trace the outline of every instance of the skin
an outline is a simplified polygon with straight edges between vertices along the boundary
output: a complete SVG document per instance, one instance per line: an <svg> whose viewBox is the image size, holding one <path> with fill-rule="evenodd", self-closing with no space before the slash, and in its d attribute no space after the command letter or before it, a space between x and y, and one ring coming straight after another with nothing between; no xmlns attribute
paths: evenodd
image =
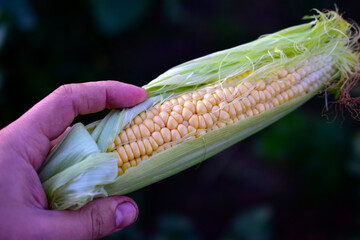
<svg viewBox="0 0 360 240"><path fill-rule="evenodd" d="M142 101L146 98L146 91L138 87L114 81L102 81L89 83L64 85L57 89L33 107L17 120L0 130L0 239L97 239L118 231L132 224L138 216L138 209L136 203L128 197L120 196L96 199L77 211L60 211L48 210L48 205L46 197L37 174L39 168L50 150L52 145L58 141L77 115L97 112L107 108L120 108L133 106Z"/></svg>

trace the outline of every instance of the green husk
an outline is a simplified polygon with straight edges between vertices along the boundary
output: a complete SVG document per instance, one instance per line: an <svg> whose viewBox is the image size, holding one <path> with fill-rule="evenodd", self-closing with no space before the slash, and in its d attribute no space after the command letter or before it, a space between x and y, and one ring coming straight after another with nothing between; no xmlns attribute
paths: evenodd
<svg viewBox="0 0 360 240"><path fill-rule="evenodd" d="M44 166L39 173L51 207L57 209L77 209L95 197L100 197L112 195L125 194L177 173L204 160L239 141L262 129L290 112L305 102L325 87L335 90L339 90L351 76L359 70L359 60L355 48L359 37L354 27L341 18L337 12L329 12L325 13L317 12L317 16L312 17L313 22L288 28L278 32L264 36L255 41L184 63L169 70L143 87L147 90L149 98L144 102L132 108L112 111L102 120L89 125L85 128L81 125L75 125L58 145L52 151L45 162ZM328 83L303 95L258 115L246 118L236 123L205 134L195 139L186 141L151 157L137 166L129 169L122 176L116 176L117 167L114 155L110 153L104 153L120 132L137 114L168 98L196 90L205 86L228 84L227 80L242 74L243 78L238 78L230 84L238 84L245 81L266 78L272 73L285 67L296 65L312 57L323 55L331 57L336 71L330 78ZM75 147L79 144L86 147Z"/></svg>

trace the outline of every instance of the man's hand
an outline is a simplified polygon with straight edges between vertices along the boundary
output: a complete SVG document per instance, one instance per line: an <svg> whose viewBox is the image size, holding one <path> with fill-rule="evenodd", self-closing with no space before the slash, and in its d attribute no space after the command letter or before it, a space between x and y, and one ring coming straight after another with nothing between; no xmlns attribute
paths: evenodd
<svg viewBox="0 0 360 240"><path fill-rule="evenodd" d="M76 211L59 211L47 210L47 200L39 179L37 172L48 153L54 141L57 141L78 114L84 114L97 112L106 108L119 108L132 106L146 99L146 93L144 89L114 81L102 81L90 83L63 85L33 107L17 120L0 131L0 239L91 239L100 238L124 228L131 224L136 220L138 213L137 206L132 199L122 196L97 199Z"/></svg>

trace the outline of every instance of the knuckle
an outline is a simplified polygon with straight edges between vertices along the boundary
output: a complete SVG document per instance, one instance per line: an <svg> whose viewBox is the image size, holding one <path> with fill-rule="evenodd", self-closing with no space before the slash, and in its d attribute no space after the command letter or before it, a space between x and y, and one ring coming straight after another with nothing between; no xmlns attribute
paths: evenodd
<svg viewBox="0 0 360 240"><path fill-rule="evenodd" d="M104 224L105 222L103 217L98 207L95 207L90 210L91 228L91 235L92 239L97 239L103 236L102 232L103 234Z"/></svg>
<svg viewBox="0 0 360 240"><path fill-rule="evenodd" d="M65 84L63 85L62 85L55 90L55 93L61 95L71 95L73 93L73 89L74 85L73 87L74 84Z"/></svg>

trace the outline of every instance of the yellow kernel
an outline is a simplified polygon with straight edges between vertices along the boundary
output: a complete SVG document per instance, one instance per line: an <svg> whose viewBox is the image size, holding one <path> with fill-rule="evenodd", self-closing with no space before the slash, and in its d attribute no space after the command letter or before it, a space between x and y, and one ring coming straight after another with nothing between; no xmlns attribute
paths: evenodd
<svg viewBox="0 0 360 240"><path fill-rule="evenodd" d="M129 129L126 129L126 133L128 137L129 141L136 140L135 134L134 133L131 128L127 128Z"/></svg>
<svg viewBox="0 0 360 240"><path fill-rule="evenodd" d="M186 101L184 99L180 97L181 98L177 98L178 102L178 103L181 107L184 103Z"/></svg>
<svg viewBox="0 0 360 240"><path fill-rule="evenodd" d="M220 110L220 118L219 116L220 120L222 120L224 121L230 119L230 117L229 113L223 110Z"/></svg>
<svg viewBox="0 0 360 240"><path fill-rule="evenodd" d="M273 96L277 95L276 94L276 93L273 87L269 85L267 85L266 90Z"/></svg>
<svg viewBox="0 0 360 240"><path fill-rule="evenodd" d="M293 93L292 89L288 89L287 92L288 95L291 100L294 96L294 91Z"/></svg>
<svg viewBox="0 0 360 240"><path fill-rule="evenodd" d="M124 175L124 172L122 168L120 166L118 169L118 176L122 175L123 173Z"/></svg>
<svg viewBox="0 0 360 240"><path fill-rule="evenodd" d="M299 84L296 86L298 90L300 95L302 95L304 93L304 89L302 85L300 84Z"/></svg>
<svg viewBox="0 0 360 240"><path fill-rule="evenodd" d="M182 115L174 111L169 114L179 123L182 123L183 122L183 118Z"/></svg>
<svg viewBox="0 0 360 240"><path fill-rule="evenodd" d="M131 165L128 161L127 163L124 163L123 167L122 165L122 169L124 172L131 167Z"/></svg>
<svg viewBox="0 0 360 240"><path fill-rule="evenodd" d="M164 121L162 122L167 123L169 117L169 113L167 112L160 112L159 117L160 115L160 118Z"/></svg>
<svg viewBox="0 0 360 240"><path fill-rule="evenodd" d="M255 107L259 112L260 113L264 112L265 111L265 107L264 104L257 104Z"/></svg>
<svg viewBox="0 0 360 240"><path fill-rule="evenodd" d="M236 116L237 114L235 109L234 104L229 104L229 114L232 116Z"/></svg>
<svg viewBox="0 0 360 240"><path fill-rule="evenodd" d="M144 124L147 129L151 132L155 131L154 130L154 126L155 128L153 120L149 119L146 119L143 124ZM142 123L140 126L140 132L142 132ZM145 128L144 130L146 131Z"/></svg>
<svg viewBox="0 0 360 240"><path fill-rule="evenodd" d="M150 137L148 138L150 143L153 150L155 150L159 147L157 143L154 139L153 137Z"/></svg>
<svg viewBox="0 0 360 240"><path fill-rule="evenodd" d="M126 152L124 147L122 146L116 149L116 150L119 154L123 162L127 162L128 160L128 156Z"/></svg>
<svg viewBox="0 0 360 240"><path fill-rule="evenodd" d="M153 132L152 135L153 139L155 140L158 145L162 145L164 142L164 140L161 134L159 133L161 132Z"/></svg>
<svg viewBox="0 0 360 240"><path fill-rule="evenodd" d="M271 85L275 91L277 95L279 93L280 93L281 90L279 84L276 82L272 82Z"/></svg>
<svg viewBox="0 0 360 240"><path fill-rule="evenodd" d="M254 100L253 96L250 95L247 97L251 104L251 106L255 106L257 103L255 99Z"/></svg>
<svg viewBox="0 0 360 240"><path fill-rule="evenodd" d="M213 106L209 100L205 99L202 100L202 101L204 104L208 112L209 111L211 110Z"/></svg>
<svg viewBox="0 0 360 240"><path fill-rule="evenodd" d="M265 91L259 91L259 97L260 103L262 103L266 101L266 96L264 92Z"/></svg>
<svg viewBox="0 0 360 240"><path fill-rule="evenodd" d="M238 114L242 112L243 110L243 109L239 100L235 100L233 103L236 111Z"/></svg>
<svg viewBox="0 0 360 240"><path fill-rule="evenodd" d="M140 151L137 143L136 142L132 142L131 144L130 142L130 146L134 155L135 159L136 158L140 156Z"/></svg>
<svg viewBox="0 0 360 240"><path fill-rule="evenodd" d="M203 114L207 112L207 109L203 101L199 100L198 102L197 100L196 109L196 113L201 114Z"/></svg>
<svg viewBox="0 0 360 240"><path fill-rule="evenodd" d="M142 120L144 120L148 117L146 117L146 112L144 111L145 112L141 112L140 115L139 115Z"/></svg>
<svg viewBox="0 0 360 240"><path fill-rule="evenodd" d="M177 128L178 124L178 123L173 116L170 116L168 119L168 121L166 125L169 129L173 129Z"/></svg>
<svg viewBox="0 0 360 240"><path fill-rule="evenodd" d="M226 126L226 123L223 122L219 122L216 124L218 128L221 128Z"/></svg>
<svg viewBox="0 0 360 240"><path fill-rule="evenodd" d="M302 77L305 77L307 75L307 71L303 68L299 68L296 72Z"/></svg>
<svg viewBox="0 0 360 240"><path fill-rule="evenodd" d="M138 125L133 125L131 128L134 134L136 139L142 138L141 137L140 130Z"/></svg>
<svg viewBox="0 0 360 240"><path fill-rule="evenodd" d="M284 69L280 70L279 69L278 74L279 78L285 77L288 73L288 71Z"/></svg>
<svg viewBox="0 0 360 240"><path fill-rule="evenodd" d="M123 130L120 134L120 138L122 143L128 142L129 141L125 131Z"/></svg>
<svg viewBox="0 0 360 240"><path fill-rule="evenodd" d="M264 101L268 101L272 99L273 97L269 91L268 90L264 90L263 92L265 96L266 100Z"/></svg>
<svg viewBox="0 0 360 240"><path fill-rule="evenodd" d="M271 108L271 105L270 104L266 102L267 103L264 103L265 110L267 110Z"/></svg>
<svg viewBox="0 0 360 240"><path fill-rule="evenodd" d="M223 92L225 96L226 101L228 101L228 102L233 100L233 97L229 89L228 88L224 88L226 89L223 89Z"/></svg>
<svg viewBox="0 0 360 240"><path fill-rule="evenodd" d="M149 156L147 155L143 155L145 156L141 156L143 157L141 158L143 161L149 158Z"/></svg>
<svg viewBox="0 0 360 240"><path fill-rule="evenodd" d="M108 147L107 152L109 152L113 150L114 148L115 150L115 145L116 147L115 143L110 143L112 144Z"/></svg>
<svg viewBox="0 0 360 240"><path fill-rule="evenodd" d="M255 100L257 103L260 102L260 98L259 93L257 90L253 90L252 92L251 90L251 95Z"/></svg>
<svg viewBox="0 0 360 240"><path fill-rule="evenodd" d="M213 98L217 101L215 102L218 103L222 101L219 96L215 93L212 94Z"/></svg>
<svg viewBox="0 0 360 240"><path fill-rule="evenodd" d="M150 155L153 151L152 147L150 143L149 139L144 139L143 141L146 151L146 153Z"/></svg>
<svg viewBox="0 0 360 240"><path fill-rule="evenodd" d="M309 86L308 83L304 82L301 82L302 88L303 86L304 91L308 91L307 90Z"/></svg>
<svg viewBox="0 0 360 240"><path fill-rule="evenodd" d="M219 118L220 114L220 111L218 106L214 106L211 111L212 114L217 118Z"/></svg>
<svg viewBox="0 0 360 240"><path fill-rule="evenodd" d="M130 164L132 167L136 167L136 160L132 160L131 162L130 160Z"/></svg>
<svg viewBox="0 0 360 240"><path fill-rule="evenodd" d="M193 112L187 108L185 106L182 111L182 116L186 121L190 119L190 118L193 114Z"/></svg>
<svg viewBox="0 0 360 240"><path fill-rule="evenodd" d="M206 127L206 123L204 117L201 115L198 116L199 124L199 128L201 129L205 129Z"/></svg>
<svg viewBox="0 0 360 240"><path fill-rule="evenodd" d="M277 98L274 98L273 97L272 102L275 107L279 105L280 105L280 103L278 99Z"/></svg>
<svg viewBox="0 0 360 240"><path fill-rule="evenodd" d="M161 127L157 124L155 122L154 127L154 131L160 131Z"/></svg>
<svg viewBox="0 0 360 240"><path fill-rule="evenodd" d="M140 155L142 155L146 154L146 151L145 146L142 140L139 140L137 141L140 152Z"/></svg>
<svg viewBox="0 0 360 240"><path fill-rule="evenodd" d="M294 74L289 74L285 77L290 81L291 84L295 84L296 82L296 78L292 75Z"/></svg>
<svg viewBox="0 0 360 240"><path fill-rule="evenodd" d="M291 89L293 92L296 97L299 93L298 88L296 86L292 86Z"/></svg>
<svg viewBox="0 0 360 240"><path fill-rule="evenodd" d="M147 111L146 114L146 119L144 121L147 119L151 119L155 116L154 115L151 111Z"/></svg>
<svg viewBox="0 0 360 240"><path fill-rule="evenodd" d="M196 100L200 99L201 97L201 96L198 92L194 92L193 94L192 92L192 98Z"/></svg>
<svg viewBox="0 0 360 240"><path fill-rule="evenodd" d="M240 114L237 116L239 120L242 120L246 118L247 117L243 114Z"/></svg>
<svg viewBox="0 0 360 240"><path fill-rule="evenodd" d="M255 107L253 110L252 108L253 114L254 115L258 115L259 113L259 112Z"/></svg>
<svg viewBox="0 0 360 240"><path fill-rule="evenodd" d="M173 98L171 99L170 100L171 104L174 106L179 105L178 100L174 98Z"/></svg>
<svg viewBox="0 0 360 240"><path fill-rule="evenodd" d="M181 139L181 137L179 131L175 129L174 129L170 131L172 132L171 133L172 141L176 141Z"/></svg>
<svg viewBox="0 0 360 240"><path fill-rule="evenodd" d="M152 114L153 112L153 116L155 116L159 114L159 111L155 108L151 108L150 110Z"/></svg>
<svg viewBox="0 0 360 240"><path fill-rule="evenodd" d="M275 97L278 99L280 104L284 103L285 100L284 99L282 95L280 94Z"/></svg>
<svg viewBox="0 0 360 240"><path fill-rule="evenodd" d="M219 108L226 111L229 111L229 104L225 101L224 101L219 104Z"/></svg>
<svg viewBox="0 0 360 240"><path fill-rule="evenodd" d="M153 119L153 121L161 127L165 127L165 123L164 122L160 116L155 116ZM161 114L160 112L159 115Z"/></svg>
<svg viewBox="0 0 360 240"><path fill-rule="evenodd" d="M217 96L218 96L221 101L227 100L225 98L225 95L222 89L217 89L215 92Z"/></svg>
<svg viewBox="0 0 360 240"><path fill-rule="evenodd" d="M250 89L253 87L253 83L249 81L247 81L243 83L245 87L246 86L249 90Z"/></svg>
<svg viewBox="0 0 360 240"><path fill-rule="evenodd" d="M185 101L192 100L192 98L188 95L190 94L185 94L180 97Z"/></svg>
<svg viewBox="0 0 360 240"><path fill-rule="evenodd" d="M208 100L212 105L216 105L217 103L216 99L214 98L212 94L207 93L207 94L204 95L204 99Z"/></svg>
<svg viewBox="0 0 360 240"><path fill-rule="evenodd" d="M218 129L220 128L216 125L213 125L211 129L214 130Z"/></svg>
<svg viewBox="0 0 360 240"><path fill-rule="evenodd" d="M206 129L199 129L197 133L197 135L198 137L205 134L207 131Z"/></svg>
<svg viewBox="0 0 360 240"><path fill-rule="evenodd" d="M246 112L246 115L249 116L249 117L254 115L253 110L252 109L248 109Z"/></svg>
<svg viewBox="0 0 360 240"><path fill-rule="evenodd" d="M184 106L184 108L187 108L189 110L193 113L195 113L195 105L190 101L185 101Z"/></svg>
<svg viewBox="0 0 360 240"><path fill-rule="evenodd" d="M246 97L242 99L242 103L245 105L246 109L250 109L252 105L251 104L251 103L247 97Z"/></svg>
<svg viewBox="0 0 360 240"><path fill-rule="evenodd" d="M173 111L178 113L181 114L183 109L183 107L179 105L177 105L173 107Z"/></svg>
<svg viewBox="0 0 360 240"><path fill-rule="evenodd" d="M295 73L292 73L295 78L297 82L301 80L301 78L300 74L296 73L298 72L293 72Z"/></svg>
<svg viewBox="0 0 360 240"><path fill-rule="evenodd" d="M235 96L237 93L237 89L236 91L234 87L229 87L228 89L230 92L232 96L233 97L237 97Z"/></svg>
<svg viewBox="0 0 360 240"><path fill-rule="evenodd" d="M183 137L188 133L188 130L186 126L182 124L179 124L179 125L177 129L179 132L182 138Z"/></svg>
<svg viewBox="0 0 360 240"><path fill-rule="evenodd" d="M240 93L240 95L243 95L248 92L249 89L244 85L243 84L239 84L241 85L237 86L237 88Z"/></svg>
<svg viewBox="0 0 360 240"><path fill-rule="evenodd" d="M134 155L131 148L129 144L125 144L127 145L124 145L124 148L126 153L128 157L128 160L130 160L134 159Z"/></svg>
<svg viewBox="0 0 360 240"><path fill-rule="evenodd" d="M210 114L208 113L206 113L203 115L207 128L209 128L213 126L214 122Z"/></svg>
<svg viewBox="0 0 360 240"><path fill-rule="evenodd" d="M136 125L140 124L143 120L140 116L136 116L134 119L134 122Z"/></svg>
<svg viewBox="0 0 360 240"><path fill-rule="evenodd" d="M199 121L198 116L194 114L189 120L189 124L193 127L197 129L199 126Z"/></svg>
<svg viewBox="0 0 360 240"><path fill-rule="evenodd" d="M284 99L284 103L285 102L289 100L289 96L288 96L287 92L284 92L281 94Z"/></svg>
<svg viewBox="0 0 360 240"><path fill-rule="evenodd" d="M195 133L196 132L196 128L195 128L190 125L191 126L188 126L189 133Z"/></svg>
<svg viewBox="0 0 360 240"><path fill-rule="evenodd" d="M115 150L114 152L116 153L117 157L117 162L118 166L120 166L124 163L123 162L118 152Z"/></svg>
<svg viewBox="0 0 360 240"><path fill-rule="evenodd" d="M162 128L160 132L162 136L162 140L163 139L165 143L170 142L171 140L170 130L167 128Z"/></svg>
<svg viewBox="0 0 360 240"><path fill-rule="evenodd" d="M170 113L172 109L172 106L170 106L166 104L162 104L160 110L162 111L159 113L163 112Z"/></svg>
<svg viewBox="0 0 360 240"><path fill-rule="evenodd" d="M141 158L137 158L136 160L136 164L139 165L142 160Z"/></svg>
<svg viewBox="0 0 360 240"><path fill-rule="evenodd" d="M121 140L119 136L116 137L114 142L116 146L120 145L121 144Z"/></svg>

